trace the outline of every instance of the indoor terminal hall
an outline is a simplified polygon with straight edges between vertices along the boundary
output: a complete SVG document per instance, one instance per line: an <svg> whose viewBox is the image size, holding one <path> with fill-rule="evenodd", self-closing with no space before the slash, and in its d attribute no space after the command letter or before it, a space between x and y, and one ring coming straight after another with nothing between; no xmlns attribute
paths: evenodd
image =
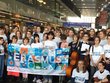
<svg viewBox="0 0 110 83"><path fill-rule="evenodd" d="M0 0L0 83L110 83L110 0Z"/></svg>

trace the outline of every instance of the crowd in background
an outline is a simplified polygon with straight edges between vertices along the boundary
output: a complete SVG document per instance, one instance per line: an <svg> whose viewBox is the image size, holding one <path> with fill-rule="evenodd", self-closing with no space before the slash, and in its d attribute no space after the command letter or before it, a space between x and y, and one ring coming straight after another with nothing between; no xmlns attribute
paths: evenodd
<svg viewBox="0 0 110 83"><path fill-rule="evenodd" d="M101 31L95 31L95 29L89 29L89 30L85 28L79 28L79 30L78 31L73 28L68 28L58 27L56 28L49 26L42 27L38 26L34 26L31 28L29 28L25 26L21 28L21 27L14 26L10 27L6 25L0 27L0 80L7 79L7 76L9 81L16 80L14 81L18 80L18 76L20 81L21 80L22 80L26 82L29 81L29 83L33 82L36 83L59 83L55 81L59 78L51 78L54 76L43 76L33 75L21 74L17 72L7 72L3 70L7 70L6 69L7 64L6 63L8 55L7 52L7 48L8 44L19 45L25 47L41 47L48 46L56 48L70 48L70 56L73 51L77 51L79 55L78 58L78 62L79 63L75 64L75 67L72 72L71 79L71 83L110 83L110 28L104 29L99 30ZM64 78L63 83L67 83L67 80L69 79L65 79Z"/></svg>

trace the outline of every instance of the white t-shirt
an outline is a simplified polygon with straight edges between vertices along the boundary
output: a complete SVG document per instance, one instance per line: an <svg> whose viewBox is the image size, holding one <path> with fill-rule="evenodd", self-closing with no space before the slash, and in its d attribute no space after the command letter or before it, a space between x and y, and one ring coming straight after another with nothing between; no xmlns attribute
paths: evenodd
<svg viewBox="0 0 110 83"><path fill-rule="evenodd" d="M73 38L68 36L66 40L69 44L70 43L73 41Z"/></svg>
<svg viewBox="0 0 110 83"><path fill-rule="evenodd" d="M15 66L18 66L19 68L20 64L20 57L18 52L14 52L14 54ZM11 43L11 45L15 47L15 50L17 47L19 51L19 49L20 45L16 43L16 44Z"/></svg>
<svg viewBox="0 0 110 83"><path fill-rule="evenodd" d="M106 75L110 75L109 71L105 69L103 73L99 73L101 72L99 70L95 72L94 77L93 75L94 79L96 77L98 77L98 79L102 80L108 76Z"/></svg>
<svg viewBox="0 0 110 83"><path fill-rule="evenodd" d="M23 40L22 39L18 39L17 44L21 45L23 42Z"/></svg>
<svg viewBox="0 0 110 83"><path fill-rule="evenodd" d="M30 48L30 45L28 43L27 45L21 44L20 47L26 48Z"/></svg>
<svg viewBox="0 0 110 83"><path fill-rule="evenodd" d="M100 41L100 45L103 46L107 44L107 39L104 39Z"/></svg>
<svg viewBox="0 0 110 83"><path fill-rule="evenodd" d="M60 37L55 37L55 39L53 41L57 43L58 46L61 41Z"/></svg>
<svg viewBox="0 0 110 83"><path fill-rule="evenodd" d="M84 83L86 79L87 80L88 80L89 74L87 70L84 74L82 71L78 72L77 72L76 68L75 68L72 73L72 78L75 78L75 83Z"/></svg>
<svg viewBox="0 0 110 83"><path fill-rule="evenodd" d="M32 43L31 46L33 48L43 48L43 44L41 43Z"/></svg>
<svg viewBox="0 0 110 83"><path fill-rule="evenodd" d="M0 35L0 37L3 37L4 41L8 42L7 41L7 37L4 33L4 35Z"/></svg>
<svg viewBox="0 0 110 83"><path fill-rule="evenodd" d="M15 34L16 33L11 33L10 36L10 40L12 40L12 38Z"/></svg>
<svg viewBox="0 0 110 83"><path fill-rule="evenodd" d="M51 47L55 49L57 49L58 48L56 42L48 40L44 42L44 47Z"/></svg>
<svg viewBox="0 0 110 83"><path fill-rule="evenodd" d="M3 57L4 53L4 49L3 45L0 45L0 57L2 55Z"/></svg>
<svg viewBox="0 0 110 83"><path fill-rule="evenodd" d="M110 45L107 44L103 46L104 52L106 58L110 58Z"/></svg>
<svg viewBox="0 0 110 83"><path fill-rule="evenodd" d="M40 38L40 42L44 41L43 40L43 33L38 33L38 34Z"/></svg>
<svg viewBox="0 0 110 83"><path fill-rule="evenodd" d="M94 63L98 63L97 62L101 56L100 55L104 54L104 50L103 50L102 46L98 45L100 46L95 47L97 46L92 46L90 49L90 55L91 55L94 62ZM91 66L93 66L92 62L91 61Z"/></svg>

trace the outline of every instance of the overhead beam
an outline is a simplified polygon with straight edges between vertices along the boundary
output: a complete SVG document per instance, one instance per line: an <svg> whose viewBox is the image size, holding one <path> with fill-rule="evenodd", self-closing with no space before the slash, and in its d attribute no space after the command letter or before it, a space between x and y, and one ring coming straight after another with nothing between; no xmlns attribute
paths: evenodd
<svg viewBox="0 0 110 83"><path fill-rule="evenodd" d="M77 7L74 5L75 4L70 1L72 0L61 0L66 6L74 12L77 16L81 17L81 14Z"/></svg>

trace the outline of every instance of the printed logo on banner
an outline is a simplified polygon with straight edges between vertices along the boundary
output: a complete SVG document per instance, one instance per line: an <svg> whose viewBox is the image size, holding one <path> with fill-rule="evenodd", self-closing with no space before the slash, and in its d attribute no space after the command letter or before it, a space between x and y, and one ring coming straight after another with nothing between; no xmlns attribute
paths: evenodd
<svg viewBox="0 0 110 83"><path fill-rule="evenodd" d="M20 66L20 62L21 56L19 52L19 46L15 45L13 45L9 44L8 47L8 58L7 65L10 66L15 67L19 67Z"/></svg>
<svg viewBox="0 0 110 83"><path fill-rule="evenodd" d="M55 49L54 47L38 48L25 48L21 47L21 48L17 46L9 45L8 46L8 56L9 54L8 59L8 67L7 67L9 71L15 71L13 72L20 70L18 71L22 73L24 72L30 74L49 75L65 75L65 70L68 65L69 52L69 48L59 49Z"/></svg>
<svg viewBox="0 0 110 83"><path fill-rule="evenodd" d="M45 47L42 51L42 55L41 60L42 64L41 62L42 65L42 69L46 69L44 70L48 69L48 56L49 50L46 48Z"/></svg>
<svg viewBox="0 0 110 83"><path fill-rule="evenodd" d="M69 53L69 49L67 48L63 48L59 49L56 49L56 60L55 58L56 65L55 70L66 70L66 68L68 65Z"/></svg>
<svg viewBox="0 0 110 83"><path fill-rule="evenodd" d="M21 59L20 63L20 67L23 68L28 68L28 56L29 58L28 52L28 48L22 48L24 47L20 48Z"/></svg>
<svg viewBox="0 0 110 83"><path fill-rule="evenodd" d="M33 58L35 65L35 69L41 69L41 62L42 50L41 48L34 48L34 53L35 51Z"/></svg>

